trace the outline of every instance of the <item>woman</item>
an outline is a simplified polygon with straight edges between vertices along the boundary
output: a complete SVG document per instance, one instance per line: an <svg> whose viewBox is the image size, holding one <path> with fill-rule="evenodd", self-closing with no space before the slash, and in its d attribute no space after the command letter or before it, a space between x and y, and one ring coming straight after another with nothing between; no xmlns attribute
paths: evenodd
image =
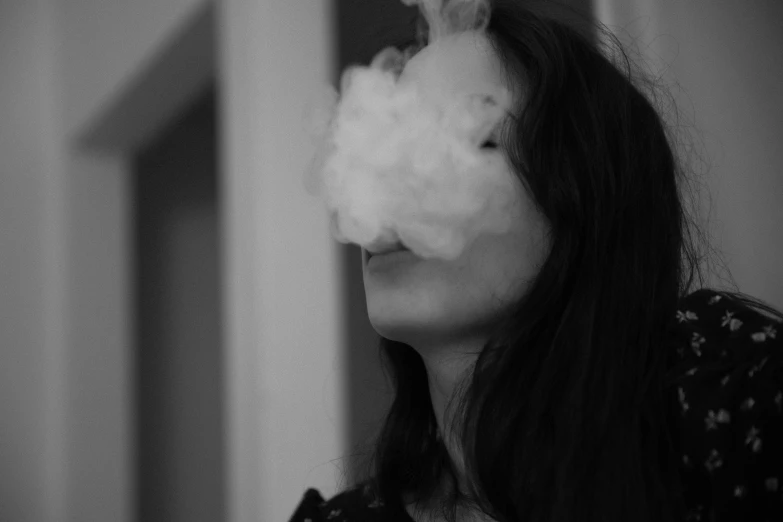
<svg viewBox="0 0 783 522"><path fill-rule="evenodd" d="M704 289L701 269L703 236L685 206L686 167L675 155L675 139L643 90L651 87L633 70L621 49L616 61L576 24L567 24L543 5L495 0L486 35L501 72L491 79L516 92L518 103L510 125L484 148L504 156L524 191L523 215L507 233L481 236L455 261L423 259L403 250L371 256L363 250L364 281L370 320L382 338L381 351L391 367L396 396L374 448L368 478L326 502L314 488L306 492L291 521L566 521L783 520L783 414L781 410L783 379L783 314L743 294ZM443 80L458 85L493 68L476 67ZM467 64L476 62L468 48L461 50ZM593 27L617 45L609 33Z"/></svg>

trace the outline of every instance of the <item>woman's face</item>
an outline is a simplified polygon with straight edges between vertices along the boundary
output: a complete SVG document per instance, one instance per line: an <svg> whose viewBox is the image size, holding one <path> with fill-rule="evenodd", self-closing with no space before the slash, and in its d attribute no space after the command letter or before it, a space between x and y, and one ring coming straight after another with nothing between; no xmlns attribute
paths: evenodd
<svg viewBox="0 0 783 522"><path fill-rule="evenodd" d="M465 339L488 336L501 313L524 293L528 284L536 275L548 252L545 223L520 183L520 217L505 234L487 234L480 236L455 260L423 259L408 251L371 256L363 249L363 275L369 318L377 332L384 337L414 346L425 343L458 342ZM429 86L439 85L455 93L473 93L487 88L487 84L502 85L499 62L484 36L469 33L440 44L437 49L426 48L410 60L402 74L400 81L420 81ZM509 167L508 176L516 176ZM491 153L503 154L500 149Z"/></svg>

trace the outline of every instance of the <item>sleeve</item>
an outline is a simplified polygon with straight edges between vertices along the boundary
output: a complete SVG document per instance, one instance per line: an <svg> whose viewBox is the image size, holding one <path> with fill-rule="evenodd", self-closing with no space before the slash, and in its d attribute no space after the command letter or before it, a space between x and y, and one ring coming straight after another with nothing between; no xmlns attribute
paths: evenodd
<svg viewBox="0 0 783 522"><path fill-rule="evenodd" d="M783 521L783 341L781 324L725 296L714 294L701 305L694 303L679 312L683 320L691 322L692 330L690 342L682 356L684 375L677 388L680 405L683 474L688 505L687 521L737 522Z"/></svg>
<svg viewBox="0 0 783 522"><path fill-rule="evenodd" d="M304 494L300 502L289 521L290 522L327 522L323 515L320 506L325 502L319 491L313 488L309 488Z"/></svg>

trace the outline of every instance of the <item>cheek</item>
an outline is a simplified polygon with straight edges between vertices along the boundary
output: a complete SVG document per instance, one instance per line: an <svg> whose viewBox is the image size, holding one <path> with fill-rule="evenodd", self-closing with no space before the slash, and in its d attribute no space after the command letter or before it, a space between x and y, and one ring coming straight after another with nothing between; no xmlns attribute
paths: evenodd
<svg viewBox="0 0 783 522"><path fill-rule="evenodd" d="M467 326L482 327L489 327L495 323L505 311L523 296L540 269L546 254L541 234L542 229L536 225L528 226L529 222L520 222L518 227L506 234L500 235L484 235L478 238L467 251L461 262L448 273L448 288L443 288L439 295L444 312L456 317Z"/></svg>
<svg viewBox="0 0 783 522"><path fill-rule="evenodd" d="M524 283L528 280L525 261L518 244L507 236L484 236L471 250L470 263L463 272L461 293L465 308L471 310L475 322L491 323L524 292Z"/></svg>
<svg viewBox="0 0 783 522"><path fill-rule="evenodd" d="M455 262L424 261L393 281L373 276L365 271L365 285L368 313L371 322L380 335L395 340L411 343L415 339L427 336L474 334L488 329L496 320L500 312L514 300L516 291L510 281L514 275L510 272L514 265L513 260L509 259L507 249L482 242L468 250L464 256Z"/></svg>

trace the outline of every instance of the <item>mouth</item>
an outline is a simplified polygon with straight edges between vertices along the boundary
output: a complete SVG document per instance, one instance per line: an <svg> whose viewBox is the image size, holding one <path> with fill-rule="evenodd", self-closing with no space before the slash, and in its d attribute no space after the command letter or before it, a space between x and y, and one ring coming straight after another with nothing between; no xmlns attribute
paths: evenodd
<svg viewBox="0 0 783 522"><path fill-rule="evenodd" d="M367 253L367 261L374 256L383 255L395 252L402 251L411 251L406 247L402 243L398 241L398 242L387 246L373 252L369 250L365 249Z"/></svg>

